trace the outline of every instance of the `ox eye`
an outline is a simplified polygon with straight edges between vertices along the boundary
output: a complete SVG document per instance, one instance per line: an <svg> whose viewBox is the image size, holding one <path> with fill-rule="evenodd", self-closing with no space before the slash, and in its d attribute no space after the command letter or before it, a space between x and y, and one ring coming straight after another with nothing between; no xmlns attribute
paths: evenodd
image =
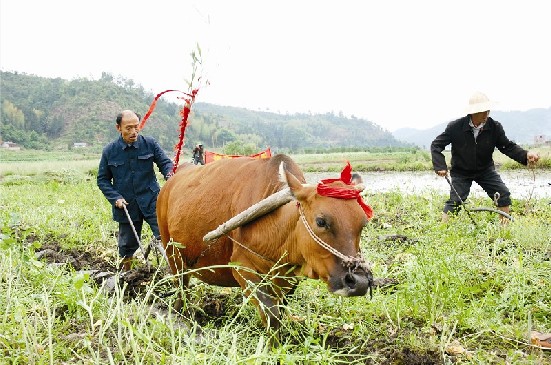
<svg viewBox="0 0 551 365"><path fill-rule="evenodd" d="M317 217L316 219L316 223L318 227L323 228L327 227L327 223L325 219L322 217Z"/></svg>

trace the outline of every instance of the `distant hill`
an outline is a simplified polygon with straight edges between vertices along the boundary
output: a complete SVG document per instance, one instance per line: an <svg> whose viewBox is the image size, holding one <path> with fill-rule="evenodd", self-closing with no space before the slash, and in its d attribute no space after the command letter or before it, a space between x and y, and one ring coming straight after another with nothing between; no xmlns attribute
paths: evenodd
<svg viewBox="0 0 551 365"><path fill-rule="evenodd" d="M14 72L0 72L1 106L0 140L15 142L27 148L44 149L56 149L69 148L76 142L85 142L90 149L98 151L104 145L118 135L114 126L116 114L125 109L132 109L144 116L155 96L132 81L106 73L98 80L81 79L69 80L58 78L52 79ZM331 113L323 114L279 114L197 102L193 107L189 126L186 130L186 148L201 140L207 149L219 150L232 146L239 148L246 146L250 151L260 150L269 146L276 151L295 152L347 148L364 149L386 147L400 147L411 148L411 144L399 141L389 132L369 120L345 117ZM165 149L170 150L178 140L181 105L160 98L154 112L146 124L143 133L155 137Z"/></svg>
<svg viewBox="0 0 551 365"><path fill-rule="evenodd" d="M504 126L507 136L518 144L527 145L533 144L535 136L542 135L546 136L547 140L551 140L551 107L546 109L542 108L531 109L526 111L511 111L507 112L499 111L491 111L490 115L495 120L499 121ZM445 129L447 121L431 128L422 130L410 128L404 128L396 130L393 134L397 139L409 143L411 143L424 149L429 149L433 139Z"/></svg>
<svg viewBox="0 0 551 365"><path fill-rule="evenodd" d="M407 147L412 145L397 141L393 135L378 125L370 121L353 117L349 118L331 113L321 114L306 114L302 113L288 114L280 114L268 112L256 111L240 108L203 103L197 103L194 107L195 113L203 118L214 120L220 128L226 128L239 135L255 134L262 137L263 143L272 146L282 148L288 148L294 151L307 148L313 149L379 147Z"/></svg>

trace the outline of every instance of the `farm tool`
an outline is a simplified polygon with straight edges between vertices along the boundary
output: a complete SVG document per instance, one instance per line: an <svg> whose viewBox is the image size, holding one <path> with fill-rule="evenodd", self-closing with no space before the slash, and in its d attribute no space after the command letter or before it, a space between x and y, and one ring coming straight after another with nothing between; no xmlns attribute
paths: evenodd
<svg viewBox="0 0 551 365"><path fill-rule="evenodd" d="M134 225L131 219L127 209L123 203L123 208L129 222L131 226L136 239L142 252L148 269L151 267L149 262L148 257L151 251L152 247L158 251L156 252L160 252L164 259L168 262L165 251L156 238L157 237L153 237L149 245L144 249L141 242Z"/></svg>
<svg viewBox="0 0 551 365"><path fill-rule="evenodd" d="M514 220L512 216L498 209L489 208L485 207L472 208L470 209L466 207L465 203L460 196L454 186L448 174L447 173L444 177L458 198L461 204L471 220L476 227L478 227L470 212L475 212L486 211L495 213L501 215L511 221ZM497 191L494 195L494 204L497 208L497 203L500 195Z"/></svg>

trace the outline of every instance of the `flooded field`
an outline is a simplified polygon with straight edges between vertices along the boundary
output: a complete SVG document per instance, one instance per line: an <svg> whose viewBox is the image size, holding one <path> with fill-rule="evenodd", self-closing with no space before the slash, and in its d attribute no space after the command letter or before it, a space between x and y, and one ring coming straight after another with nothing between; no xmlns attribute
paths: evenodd
<svg viewBox="0 0 551 365"><path fill-rule="evenodd" d="M449 192L449 185L444 178L430 172L369 172L367 173L361 173L367 191L372 192L379 192L400 191L405 194L421 194L431 191L436 191L446 194ZM501 171L500 175L510 190L514 198L521 199L527 199L531 196L532 199L551 198L551 171L536 170L535 173L527 169L522 170L506 171ZM308 183L315 183L322 179L338 177L338 173L306 173L305 176ZM470 193L476 196L486 196L485 192L475 183L474 183Z"/></svg>

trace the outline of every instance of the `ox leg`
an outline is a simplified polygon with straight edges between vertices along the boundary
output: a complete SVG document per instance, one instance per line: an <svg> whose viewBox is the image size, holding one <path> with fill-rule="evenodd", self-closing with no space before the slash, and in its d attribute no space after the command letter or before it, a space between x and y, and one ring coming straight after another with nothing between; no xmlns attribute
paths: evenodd
<svg viewBox="0 0 551 365"><path fill-rule="evenodd" d="M285 294L282 299L282 304L286 307L289 301L288 299L293 296L297 288L301 281L302 280L296 277L291 277L286 281Z"/></svg>
<svg viewBox="0 0 551 365"><path fill-rule="evenodd" d="M262 284L263 281L261 277L250 272L235 270L233 270L234 276L239 283L246 297L250 298L257 307L263 323L265 327L277 333L281 326L280 299L280 294L274 287L273 283L269 282Z"/></svg>
<svg viewBox="0 0 551 365"><path fill-rule="evenodd" d="M280 303L274 295L266 293L264 289L257 289L252 298L257 307L264 325L268 330L271 336L270 337L269 344L273 347L277 347L281 344L280 340L281 332L281 320ZM268 291L270 291L267 287Z"/></svg>
<svg viewBox="0 0 551 365"><path fill-rule="evenodd" d="M186 275L186 268L181 254L179 249L174 246L169 244L165 246L166 259L169 265L171 271L174 276L174 283L177 289L177 296L175 301L173 305L173 309L177 312L181 313L185 303L183 295L184 292L188 287L190 279L188 275Z"/></svg>
<svg viewBox="0 0 551 365"><path fill-rule="evenodd" d="M176 312L181 313L185 305L184 305L187 300L187 295L184 301L184 291L188 288L190 277L183 272L176 273L177 277L175 280L178 288L177 297L174 303L173 308Z"/></svg>

